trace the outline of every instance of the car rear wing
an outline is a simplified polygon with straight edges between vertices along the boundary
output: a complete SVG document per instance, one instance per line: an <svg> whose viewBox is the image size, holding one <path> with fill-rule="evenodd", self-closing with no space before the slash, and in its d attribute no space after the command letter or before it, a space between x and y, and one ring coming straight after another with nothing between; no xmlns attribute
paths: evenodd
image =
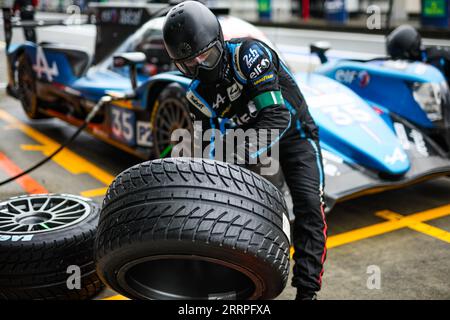
<svg viewBox="0 0 450 320"><path fill-rule="evenodd" d="M11 43L14 28L37 28L53 26L64 26L77 25L90 24L90 21L80 21L76 23L72 23L67 20L56 19L52 20L44 20L42 19L38 20L22 21L18 18L14 17L12 9L8 7L2 7L3 19L3 23L4 33L5 37L6 49L8 49Z"/></svg>
<svg viewBox="0 0 450 320"><path fill-rule="evenodd" d="M173 0L166 4L141 4L133 2L107 3L90 3L89 5L87 18L76 22L68 22L72 19L64 20L47 20L21 21L13 16L11 8L2 8L3 14L3 24L7 51L11 43L13 30L15 28L26 28L24 27L37 28L51 26L63 26L95 24L96 28L95 53L93 59L93 64L96 64L115 51L123 42L128 37L135 32L144 24L148 21L153 18L165 16L170 9L176 4L183 1L177 0ZM229 8L225 7L209 7L217 15L225 15L229 13Z"/></svg>
<svg viewBox="0 0 450 320"><path fill-rule="evenodd" d="M177 0L172 0L167 3L169 4L151 3L146 4L131 2L124 2L116 3L112 2L102 3L89 3L89 21L95 21L97 28L97 32L95 50L95 54L93 63L96 64L115 51L123 42L127 38L148 21L153 18L165 16L172 7L183 1ZM208 6L217 15L224 15L229 14L229 7Z"/></svg>

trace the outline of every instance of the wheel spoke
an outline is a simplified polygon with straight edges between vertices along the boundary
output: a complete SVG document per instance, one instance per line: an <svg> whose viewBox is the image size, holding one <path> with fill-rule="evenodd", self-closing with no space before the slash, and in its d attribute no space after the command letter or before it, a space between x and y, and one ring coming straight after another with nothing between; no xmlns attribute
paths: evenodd
<svg viewBox="0 0 450 320"><path fill-rule="evenodd" d="M50 202L50 197L47 197L46 201L45 201L39 210L39 211L43 211L46 210L47 207Z"/></svg>
<svg viewBox="0 0 450 320"><path fill-rule="evenodd" d="M34 211L33 204L32 206L31 198L29 198L27 199L28 211L30 212Z"/></svg>
<svg viewBox="0 0 450 320"><path fill-rule="evenodd" d="M177 106L176 109L177 121L180 123L183 119L183 113L181 109Z"/></svg>
<svg viewBox="0 0 450 320"><path fill-rule="evenodd" d="M10 232L17 231L15 230L25 227L22 225L18 225L12 229L8 230Z"/></svg>
<svg viewBox="0 0 450 320"><path fill-rule="evenodd" d="M16 216L16 214L10 212L4 211L0 211L0 214L2 214L10 216Z"/></svg>
<svg viewBox="0 0 450 320"><path fill-rule="evenodd" d="M17 225L17 223L15 222L11 222L11 223L3 225L0 225L0 229L3 228L9 227L10 226Z"/></svg>
<svg viewBox="0 0 450 320"><path fill-rule="evenodd" d="M66 208L55 211L53 211L51 212L57 215L59 215L61 213L67 213L72 210L80 206L80 204L78 203L69 207L66 207Z"/></svg>
<svg viewBox="0 0 450 320"><path fill-rule="evenodd" d="M27 213L21 209L20 209L10 202L10 203L7 204L13 208L13 209L22 214L25 213Z"/></svg>
<svg viewBox="0 0 450 320"><path fill-rule="evenodd" d="M57 213L56 216L58 217L72 215L77 215L82 212L85 212L85 209L84 208L76 211L64 213Z"/></svg>
<svg viewBox="0 0 450 320"><path fill-rule="evenodd" d="M52 220L53 221L46 222L49 224L64 225L66 225L66 223L62 222L60 222Z"/></svg>
<svg viewBox="0 0 450 320"><path fill-rule="evenodd" d="M165 124L168 129L170 129L172 125L173 122L169 114L168 117L162 117L161 119L161 123Z"/></svg>
<svg viewBox="0 0 450 320"><path fill-rule="evenodd" d="M59 216L55 217L50 221L66 220L70 220L77 219L77 217L69 217L71 216L67 217L57 217Z"/></svg>
<svg viewBox="0 0 450 320"><path fill-rule="evenodd" d="M166 120L168 119L162 118L161 118L157 127L158 130L163 130L161 129L166 128L170 130L170 126L171 126L169 121Z"/></svg>
<svg viewBox="0 0 450 320"><path fill-rule="evenodd" d="M163 110L168 117L167 116L167 120L170 122L168 123L173 123L173 116L172 112L169 107L164 108Z"/></svg>
<svg viewBox="0 0 450 320"><path fill-rule="evenodd" d="M60 203L55 206L56 207L50 208L49 212L54 212L55 210L63 205L69 201L70 200L66 199L64 200Z"/></svg>

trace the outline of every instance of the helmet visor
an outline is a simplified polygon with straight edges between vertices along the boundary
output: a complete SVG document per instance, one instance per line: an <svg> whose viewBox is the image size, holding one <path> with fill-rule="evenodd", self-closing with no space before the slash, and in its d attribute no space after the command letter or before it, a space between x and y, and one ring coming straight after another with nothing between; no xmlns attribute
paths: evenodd
<svg viewBox="0 0 450 320"><path fill-rule="evenodd" d="M222 48L219 41L214 41L208 48L197 55L195 57L177 61L175 61L175 64L180 71L184 74L190 76L194 76L194 77L198 75L198 69L201 67L207 69L212 69L217 66L222 54Z"/></svg>

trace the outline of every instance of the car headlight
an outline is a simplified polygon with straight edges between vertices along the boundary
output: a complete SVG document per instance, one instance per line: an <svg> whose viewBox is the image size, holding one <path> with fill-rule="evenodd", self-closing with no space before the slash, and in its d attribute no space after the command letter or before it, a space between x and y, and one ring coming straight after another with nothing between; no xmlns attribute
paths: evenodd
<svg viewBox="0 0 450 320"><path fill-rule="evenodd" d="M447 85L444 81L444 83L414 83L412 88L413 90L413 95L415 100L426 114L431 121L439 121L443 119L442 108L443 92L446 92L443 90L447 90Z"/></svg>

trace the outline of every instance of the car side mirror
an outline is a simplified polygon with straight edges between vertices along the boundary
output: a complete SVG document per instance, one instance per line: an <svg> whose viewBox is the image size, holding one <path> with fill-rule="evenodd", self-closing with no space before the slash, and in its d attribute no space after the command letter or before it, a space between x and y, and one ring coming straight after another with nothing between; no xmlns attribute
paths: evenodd
<svg viewBox="0 0 450 320"><path fill-rule="evenodd" d="M323 64L327 62L328 62L328 58L326 56L326 52L330 50L331 49L331 45L329 42L323 41L319 41L321 42L316 42L310 45L310 50L311 54L317 54L320 59L321 63Z"/></svg>
<svg viewBox="0 0 450 320"><path fill-rule="evenodd" d="M130 73L130 78L133 90L137 88L137 65L146 62L147 57L144 53L140 52L128 52L113 56L113 66L116 68L121 68L129 65Z"/></svg>

